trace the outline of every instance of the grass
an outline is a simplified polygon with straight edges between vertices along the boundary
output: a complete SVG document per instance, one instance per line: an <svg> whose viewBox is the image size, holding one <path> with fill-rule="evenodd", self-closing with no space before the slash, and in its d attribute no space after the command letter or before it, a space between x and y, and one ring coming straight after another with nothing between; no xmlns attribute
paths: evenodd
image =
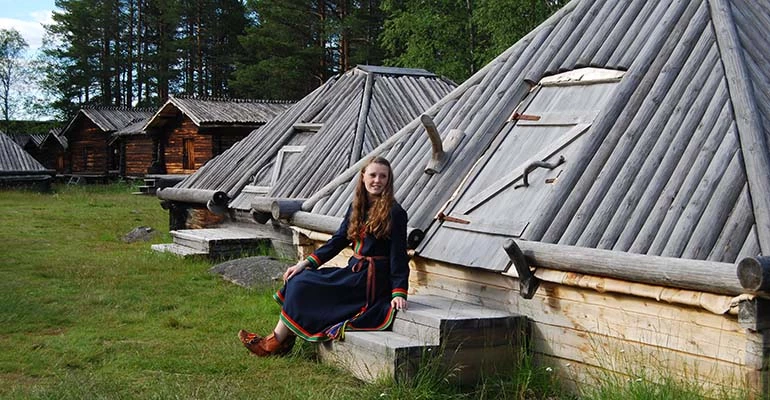
<svg viewBox="0 0 770 400"><path fill-rule="evenodd" d="M183 259L150 251L150 244L171 242L167 232L168 216L154 197L129 195L136 189L126 184L84 186L57 186L54 193L44 194L21 190L0 189L0 212L3 228L0 232L0 398L7 399L223 399L301 399L320 398L353 399L492 399L541 400L569 399L546 368L535 366L527 356L517 361L517 373L505 377L491 376L474 388L459 388L449 383L453 371L441 369L437 364L426 364L415 378L405 382L386 380L364 385L349 374L315 362L313 347L303 342L289 357L261 359L250 357L235 337L241 327L267 333L275 323L279 308L270 297L276 287L248 290L226 282L208 272L211 261ZM686 385L671 383L610 382L583 395L585 399L698 399L701 394ZM160 233L149 242L125 243L120 238L137 226L151 226Z"/></svg>

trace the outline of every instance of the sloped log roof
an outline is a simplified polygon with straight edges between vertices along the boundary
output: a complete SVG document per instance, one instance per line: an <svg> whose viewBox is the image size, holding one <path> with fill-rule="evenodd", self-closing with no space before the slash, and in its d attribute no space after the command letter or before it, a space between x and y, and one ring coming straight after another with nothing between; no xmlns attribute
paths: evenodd
<svg viewBox="0 0 770 400"><path fill-rule="evenodd" d="M142 130L157 128L164 126L170 119L174 121L179 112L191 119L193 123L200 127L207 126L247 126L256 127L264 124L291 106L294 102L286 101L239 99L217 98L199 98L182 96L176 97L172 96L166 102L152 117L147 120Z"/></svg>
<svg viewBox="0 0 770 400"><path fill-rule="evenodd" d="M68 137L78 122L87 119L91 121L105 133L112 133L125 127L130 124L138 118L147 118L153 114L154 109L144 108L106 107L100 107L94 106L81 108L68 124L62 131L60 136Z"/></svg>
<svg viewBox="0 0 770 400"><path fill-rule="evenodd" d="M0 131L0 179L4 179L23 180L29 178L39 177L42 175L51 175L55 173L47 169L24 150L7 135Z"/></svg>
<svg viewBox="0 0 770 400"><path fill-rule="evenodd" d="M770 124L770 39L770 5L745 0L649 1L574 0L427 111L446 143L453 129L465 134L441 172L430 176L423 171L431 157L431 144L419 120L414 120L372 152L390 159L396 173L397 197L409 213L410 225L426 231L426 238L416 250L424 257L472 267L504 271L510 264L501 244L507 238L661 256L732 263L746 256L768 252L770 199L767 144ZM601 91L606 98L591 109L583 131L551 151L543 152L563 139L553 128L541 130L551 136L526 136L527 107L536 107L542 119L571 117L565 107L578 109L589 100L571 84L562 92L537 84L545 77L586 67L625 71L621 80ZM302 204L305 211L341 217L351 199L358 165L354 165ZM561 155L566 161L552 171L536 169L528 187L520 187L524 160L556 163ZM516 110L526 115L521 119L511 118ZM435 219L440 212L456 219ZM550 91L547 101L537 102ZM554 127L575 125L559 122Z"/></svg>
<svg viewBox="0 0 770 400"><path fill-rule="evenodd" d="M178 184L173 190L205 190L224 191L232 200L230 208L249 210L256 195L241 190L249 184L270 186L270 195L299 198L308 196L366 153L377 146L451 90L455 85L425 70L364 66L358 66L341 75L334 77L262 127L256 130L224 153L208 162L195 173ZM270 178L274 175L273 168L279 153L287 145L306 149L285 157L274 185ZM157 194L161 198L169 198L171 191L164 189Z"/></svg>

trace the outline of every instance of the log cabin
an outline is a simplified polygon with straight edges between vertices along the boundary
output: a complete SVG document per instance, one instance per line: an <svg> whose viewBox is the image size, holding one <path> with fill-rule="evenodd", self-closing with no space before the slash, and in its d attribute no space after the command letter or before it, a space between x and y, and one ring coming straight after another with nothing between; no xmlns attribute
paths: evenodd
<svg viewBox="0 0 770 400"><path fill-rule="evenodd" d="M527 316L531 351L538 365L547 366L575 391L617 377L616 382L674 379L701 386L713 399L728 394L762 399L770 390L770 308L770 186L770 71L765 67L770 53L770 8L766 3L737 0L649 1L574 0L370 153L390 159L396 174L397 198L409 214L411 258L410 295L434 295ZM364 157L300 204L281 210L281 200L272 202L273 215L294 227L301 256L307 255L336 229L350 201ZM260 202L252 203L256 211L265 209Z"/></svg>
<svg viewBox="0 0 770 400"><path fill-rule="evenodd" d="M149 172L155 174L191 174L213 158L221 154L256 129L260 127L291 106L293 102L285 101L253 100L244 99L177 97L172 96L150 117L139 131L130 132L126 135L132 138L126 142L126 160L142 158L141 165L127 166L126 170L135 173L150 160ZM148 147L153 149L152 153L145 152ZM146 158L152 155L152 160Z"/></svg>
<svg viewBox="0 0 770 400"><path fill-rule="evenodd" d="M45 136L37 148L38 155L36 159L47 168L55 170L59 174L63 174L68 170L67 159L67 154L68 145L66 137L60 135L62 128L52 128Z"/></svg>
<svg viewBox="0 0 770 400"><path fill-rule="evenodd" d="M54 170L48 169L36 160L9 136L0 131L0 185L5 186L33 186L42 191L47 191L50 187L51 180L56 173Z"/></svg>
<svg viewBox="0 0 770 400"><path fill-rule="evenodd" d="M114 107L102 107L94 106L81 108L62 131L61 135L67 139L69 156L67 162L70 174L81 177L102 179L117 176L119 171L120 149L112 143L112 134L128 125L137 118L145 118L152 115L153 109Z"/></svg>
<svg viewBox="0 0 770 400"><path fill-rule="evenodd" d="M417 116L455 87L454 83L425 70L361 65L331 79L291 107L224 153L175 186L158 192L158 198L179 204L197 204L196 208L204 210L215 194L224 202L218 207L239 215L233 218L251 221L250 212L252 199L279 196L295 198L306 197L388 138L407 122ZM182 210L183 217L173 218L172 229L184 227L186 217ZM215 219L214 223L222 223L222 218Z"/></svg>

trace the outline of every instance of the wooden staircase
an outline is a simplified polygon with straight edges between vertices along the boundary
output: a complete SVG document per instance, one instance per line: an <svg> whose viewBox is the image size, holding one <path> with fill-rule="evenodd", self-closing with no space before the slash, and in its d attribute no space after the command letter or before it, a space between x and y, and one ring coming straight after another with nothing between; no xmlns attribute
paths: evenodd
<svg viewBox="0 0 770 400"><path fill-rule="evenodd" d="M173 239L173 243L152 245L152 249L159 252L169 252L183 257L194 256L206 256L214 259L235 258L253 254L256 250L270 245L270 239L254 229L254 225L230 225L216 228L175 230L169 232Z"/></svg>
<svg viewBox="0 0 770 400"><path fill-rule="evenodd" d="M460 301L432 295L411 295L409 299L409 310L398 312L392 326L392 331L378 332L346 332L344 341L322 343L318 345L320 358L325 362L346 369L359 379L370 382L382 377L392 377L397 380L412 378L422 368L437 366L446 371L450 371L452 380L461 384L474 384L483 376L514 370L520 352L525 350L523 340L528 331L527 318Z"/></svg>
<svg viewBox="0 0 770 400"><path fill-rule="evenodd" d="M144 185L138 187L139 191L134 193L140 195L148 195L155 196L158 189L174 186L186 177L188 175L177 175L165 174L163 175L148 175L143 178Z"/></svg>

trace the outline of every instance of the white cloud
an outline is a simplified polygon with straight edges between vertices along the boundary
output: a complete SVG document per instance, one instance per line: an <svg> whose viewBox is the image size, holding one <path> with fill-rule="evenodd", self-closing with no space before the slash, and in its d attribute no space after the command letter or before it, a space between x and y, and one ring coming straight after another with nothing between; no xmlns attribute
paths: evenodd
<svg viewBox="0 0 770 400"><path fill-rule="evenodd" d="M23 36L29 46L29 53L35 53L42 45L42 39L45 31L43 25L52 23L52 10L42 10L29 13L29 20L6 18L0 18L0 28L5 29L15 28Z"/></svg>

